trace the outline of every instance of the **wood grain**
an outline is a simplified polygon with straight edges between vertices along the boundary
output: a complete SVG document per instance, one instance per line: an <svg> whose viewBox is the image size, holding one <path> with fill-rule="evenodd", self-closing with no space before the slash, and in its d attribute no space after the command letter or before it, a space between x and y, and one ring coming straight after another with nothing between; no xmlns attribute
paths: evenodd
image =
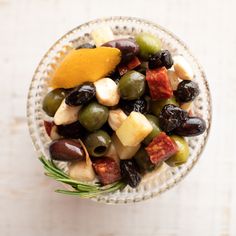
<svg viewBox="0 0 236 236"><path fill-rule="evenodd" d="M236 131L235 121L236 115L234 96L236 92L235 71L236 31L234 24L236 20L235 10L236 4L234 0L200 0L196 1L180 0L119 1L93 0L46 0L31 1L23 0L0 0L0 83L1 105L0 126L0 236L22 235L49 236L77 235L82 236L88 235L101 236L151 236L155 235L162 236L236 236L236 152L234 135ZM99 204L90 201L59 195L52 192L58 185L43 176L41 166L36 158L27 129L25 108L28 87L34 70L45 51L51 46L53 42L70 29L88 20L109 15L117 15L136 16L149 19L166 27L172 31L188 44L205 69L212 91L214 111L211 135L207 146L198 164L185 180L173 189L153 200L133 205L112 206Z"/></svg>

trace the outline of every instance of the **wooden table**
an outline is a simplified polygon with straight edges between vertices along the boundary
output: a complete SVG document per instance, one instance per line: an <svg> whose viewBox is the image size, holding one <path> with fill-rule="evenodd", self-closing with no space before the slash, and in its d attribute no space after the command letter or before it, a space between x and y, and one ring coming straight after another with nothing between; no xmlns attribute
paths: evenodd
<svg viewBox="0 0 236 236"><path fill-rule="evenodd" d="M0 102L2 109L0 118L0 236L22 235L27 236L70 236L74 235L85 236L222 236L236 236L236 147L235 141L236 125L236 102L233 97L236 92L235 64L236 46L236 27L235 0L200 0L196 1L184 0L151 0L147 1L135 0L121 0L117 1L95 0L40 0L36 1L18 0L0 0L0 90L1 98ZM26 119L26 100L27 92L33 72L42 56L55 40L72 28L88 20L109 15L117 15L136 16L149 19L166 27L188 43L194 53L198 57L206 71L212 92L214 109L212 129L208 144L198 164L185 180L176 187L155 199L146 202L130 205L113 206L100 204L89 201L57 194L52 191L59 185L44 176L42 167L37 159L28 133Z"/></svg>

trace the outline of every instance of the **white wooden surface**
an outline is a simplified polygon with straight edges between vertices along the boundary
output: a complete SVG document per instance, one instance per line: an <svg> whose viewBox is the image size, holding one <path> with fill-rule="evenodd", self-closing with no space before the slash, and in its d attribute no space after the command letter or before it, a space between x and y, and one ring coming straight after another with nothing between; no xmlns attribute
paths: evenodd
<svg viewBox="0 0 236 236"><path fill-rule="evenodd" d="M235 101L234 97L236 92L235 71L236 36L236 18L235 11L236 5L234 0L200 0L196 1L184 0L114 0L70 0L0 0L0 103L1 107L0 120L0 236L22 235L27 236L70 236L74 235L115 236L200 236L236 236L236 172L235 127L236 118ZM25 108L28 87L34 70L40 59L44 53L56 39L72 28L91 19L110 15L116 15L137 16L149 19L162 25L173 31L189 45L204 67L212 90L214 111L212 128L209 141L199 163L184 181L174 188L157 198L149 201L133 205L112 206L99 204L90 201L59 195L53 192L58 185L42 175L42 168L35 155L27 129Z"/></svg>

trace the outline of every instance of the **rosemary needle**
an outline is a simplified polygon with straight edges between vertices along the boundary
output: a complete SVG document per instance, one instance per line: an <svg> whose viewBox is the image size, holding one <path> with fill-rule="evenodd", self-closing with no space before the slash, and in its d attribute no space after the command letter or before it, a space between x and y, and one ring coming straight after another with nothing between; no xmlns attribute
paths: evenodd
<svg viewBox="0 0 236 236"><path fill-rule="evenodd" d="M118 181L114 183L104 186L98 183L91 184L91 183L80 182L70 178L70 176L68 175L55 165L53 161L49 160L48 160L43 156L42 155L39 159L42 163L44 167L45 171L45 175L57 181L70 185L74 190L70 191L71 190L63 190L59 189L55 192L65 194L70 195L74 195L78 196L82 198L90 198L95 197L101 194L114 192L118 190L121 190L127 185L121 181Z"/></svg>

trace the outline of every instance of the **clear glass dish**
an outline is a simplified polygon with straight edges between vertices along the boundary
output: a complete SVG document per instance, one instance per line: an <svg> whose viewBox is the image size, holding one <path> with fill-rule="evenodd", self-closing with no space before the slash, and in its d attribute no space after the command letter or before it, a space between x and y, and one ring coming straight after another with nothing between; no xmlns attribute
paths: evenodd
<svg viewBox="0 0 236 236"><path fill-rule="evenodd" d="M133 36L141 31L150 32L156 35L161 39L164 49L168 49L173 55L178 54L182 54L190 63L194 71L195 76L194 79L199 85L201 92L194 103L193 110L193 114L202 117L206 122L207 128L205 134L187 139L190 147L190 156L187 163L179 167L172 168L164 164L160 168L144 177L138 188L134 189L127 187L124 190L113 193L101 195L92 199L99 202L114 204L119 203L126 203L137 202L151 198L161 193L174 186L187 175L199 159L206 143L209 132L211 121L211 99L208 84L204 72L196 59L191 53L185 44L173 34L164 28L156 24L143 19L128 17L111 17L109 18L103 18L88 22L77 27L70 31L58 40L46 53L40 62L34 74L28 94L27 109L28 124L31 137L34 145L39 156L43 155L49 158L48 151L48 147L50 140L45 131L43 121L45 115L42 109L42 100L48 91L47 83L50 77L50 74L54 69L61 58L72 48L84 43L92 41L90 33L94 28L104 24L110 26L114 33L118 38L127 37L128 35Z"/></svg>

